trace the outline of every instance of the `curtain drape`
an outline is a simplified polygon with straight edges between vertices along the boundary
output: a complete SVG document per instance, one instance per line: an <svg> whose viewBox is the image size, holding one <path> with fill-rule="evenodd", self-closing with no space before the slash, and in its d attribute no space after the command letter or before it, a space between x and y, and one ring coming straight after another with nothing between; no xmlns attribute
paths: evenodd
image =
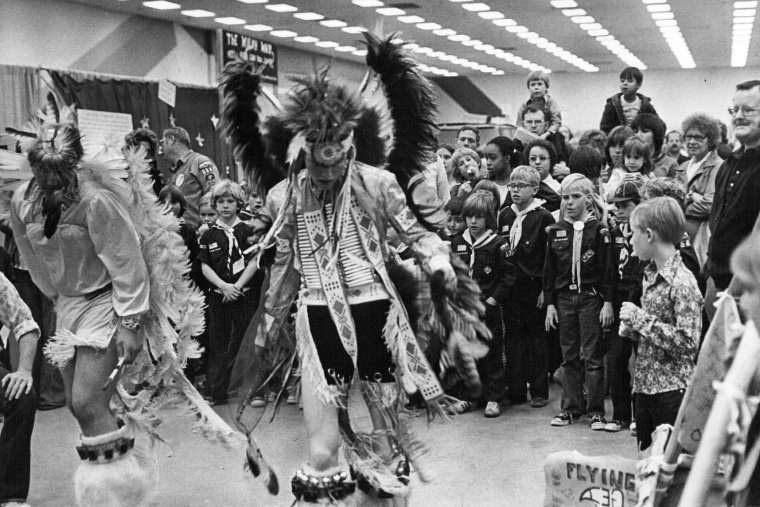
<svg viewBox="0 0 760 507"><path fill-rule="evenodd" d="M33 67L6 65L0 65L0 134L7 127L21 128L31 119L33 114L39 106L40 99L37 69Z"/></svg>

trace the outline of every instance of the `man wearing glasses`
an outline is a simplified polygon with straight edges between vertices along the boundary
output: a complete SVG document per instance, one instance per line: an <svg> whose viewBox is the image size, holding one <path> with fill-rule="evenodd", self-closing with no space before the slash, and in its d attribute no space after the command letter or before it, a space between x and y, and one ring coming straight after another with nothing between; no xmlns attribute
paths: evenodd
<svg viewBox="0 0 760 507"><path fill-rule="evenodd" d="M709 276L705 298L705 309L711 320L715 311L714 304L717 292L728 290L735 294L733 288L729 289L732 279L732 275L729 265L731 255L735 249L751 232L760 211L760 118L760 80L752 80L737 85L732 107L728 110L731 115L735 138L741 143L740 149L731 154L717 173L712 207L710 215L710 227L712 234L708 251L707 272Z"/></svg>
<svg viewBox="0 0 760 507"><path fill-rule="evenodd" d="M548 130L549 124L548 118L550 118L549 113L544 109L534 104L530 104L526 109L522 119L523 124L526 130L538 137L546 140L554 145L557 156L557 163L563 166L569 158L569 154L565 142L564 136L559 132L552 132Z"/></svg>
<svg viewBox="0 0 760 507"><path fill-rule="evenodd" d="M219 173L216 166L212 160L205 156L192 150L189 134L183 127L172 127L164 131L160 144L162 157L172 165L171 172L171 184L179 188L184 196L187 206L183 219L196 230L200 223L199 207L201 197L212 188L219 178Z"/></svg>

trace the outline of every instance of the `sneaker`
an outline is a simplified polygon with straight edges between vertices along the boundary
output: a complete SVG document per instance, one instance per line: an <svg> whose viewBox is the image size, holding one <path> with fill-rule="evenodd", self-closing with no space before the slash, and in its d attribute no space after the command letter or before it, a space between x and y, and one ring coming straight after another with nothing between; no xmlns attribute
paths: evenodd
<svg viewBox="0 0 760 507"><path fill-rule="evenodd" d="M622 422L618 420L614 420L607 422L604 426L604 431L609 432L618 432L624 429L626 425Z"/></svg>
<svg viewBox="0 0 760 507"><path fill-rule="evenodd" d="M607 422L603 415L594 415L591 420L590 424L590 428L595 431L603 431Z"/></svg>
<svg viewBox="0 0 760 507"><path fill-rule="evenodd" d="M291 392L288 396L286 402L287 405L294 405L298 403L298 397L296 393L295 392Z"/></svg>
<svg viewBox="0 0 760 507"><path fill-rule="evenodd" d="M544 398L540 397L536 397L531 400L531 407L536 408L540 408L544 407L548 405L548 400Z"/></svg>
<svg viewBox="0 0 760 507"><path fill-rule="evenodd" d="M489 401L484 411L484 416L487 418L494 418L500 416L501 410L498 402L494 401Z"/></svg>
<svg viewBox="0 0 760 507"><path fill-rule="evenodd" d="M633 421L630 425L630 433L632 436L636 436L637 435L636 430L636 421Z"/></svg>
<svg viewBox="0 0 760 507"><path fill-rule="evenodd" d="M551 421L551 425L559 427L560 426L566 426L570 425L574 423L574 416L567 412L563 412L555 416Z"/></svg>
<svg viewBox="0 0 760 507"><path fill-rule="evenodd" d="M266 406L267 404L266 400L262 397L254 397L250 404L251 407L256 408L261 408Z"/></svg>

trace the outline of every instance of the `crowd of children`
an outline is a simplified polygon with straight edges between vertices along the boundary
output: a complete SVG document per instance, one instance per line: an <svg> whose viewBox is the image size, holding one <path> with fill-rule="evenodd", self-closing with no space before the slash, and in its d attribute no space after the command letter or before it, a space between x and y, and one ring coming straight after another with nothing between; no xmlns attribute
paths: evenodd
<svg viewBox="0 0 760 507"><path fill-rule="evenodd" d="M586 141L574 146L566 163L557 159L557 144L564 141L559 104L548 95L549 77L538 70L528 76L529 100L520 104L517 123L539 135L523 141L499 136L487 142L482 153L475 142L450 152L455 185L447 204L448 226L442 233L454 250L471 268L471 275L481 288L486 309L485 319L493 335L490 354L478 364L485 388L480 398L467 400L464 410L480 403L487 418L501 415L500 400L512 405L529 402L538 409L548 404L550 378L561 383L561 412L550 419L551 426L568 426L585 414L592 430L615 432L631 427L642 450L651 444L651 433L659 423L673 424L695 361L702 330L703 283L702 266L693 249L684 213L688 200L683 181L676 180L678 152L665 141L665 126L648 97L637 93L644 79L640 70L628 67L620 74L620 92L607 100L599 129L580 137ZM537 107L542 110L546 125L538 129L521 124L524 117ZM605 413L605 395L612 395L612 414ZM561 349L561 365L552 360L552 349ZM483 155L487 171L479 170Z"/></svg>

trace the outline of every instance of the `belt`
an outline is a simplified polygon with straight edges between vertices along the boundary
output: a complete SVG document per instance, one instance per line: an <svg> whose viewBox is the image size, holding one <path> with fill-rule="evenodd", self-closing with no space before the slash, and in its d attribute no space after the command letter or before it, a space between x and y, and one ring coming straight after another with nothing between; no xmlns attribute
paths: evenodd
<svg viewBox="0 0 760 507"><path fill-rule="evenodd" d="M102 287L91 292L87 293L83 296L86 300L90 301L112 290L112 283L108 283L108 284Z"/></svg>

